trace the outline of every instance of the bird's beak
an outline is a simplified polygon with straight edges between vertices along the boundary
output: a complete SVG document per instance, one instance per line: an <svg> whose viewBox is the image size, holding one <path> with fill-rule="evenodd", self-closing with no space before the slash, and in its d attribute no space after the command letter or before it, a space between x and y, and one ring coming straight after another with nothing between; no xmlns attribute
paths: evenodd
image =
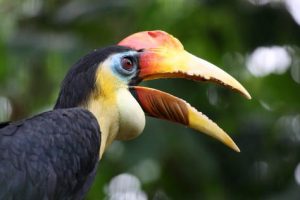
<svg viewBox="0 0 300 200"><path fill-rule="evenodd" d="M245 88L231 76L219 68L212 64L185 51L182 45L177 39L165 32L161 31L146 31L131 35L120 42L119 45L128 46L140 51L138 81L162 78L184 78L199 81L212 81L239 92L250 100L251 97ZM149 88L137 86L132 86L130 89L147 115L154 117L164 119L182 124L209 135L217 139L233 149L239 152L240 150L230 137L215 123L187 103L183 100L169 94Z"/></svg>

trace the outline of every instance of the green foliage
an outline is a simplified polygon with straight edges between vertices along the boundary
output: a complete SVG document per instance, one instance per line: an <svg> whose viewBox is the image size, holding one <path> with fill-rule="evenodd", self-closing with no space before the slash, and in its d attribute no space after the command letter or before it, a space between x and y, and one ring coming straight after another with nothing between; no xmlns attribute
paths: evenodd
<svg viewBox="0 0 300 200"><path fill-rule="evenodd" d="M210 83L196 83L184 80L163 80L147 82L146 85L169 92L185 99L216 122L234 138L242 152L237 154L218 142L189 129L163 121L147 118L146 129L140 137L132 141L115 143L101 161L97 177L87 199L90 200L103 199L105 186L111 178L120 173L127 172L137 175L141 179L144 190L150 199L161 192L172 199L298 199L300 194L298 185L295 178L295 171L300 162L300 61L300 29L283 6L254 6L246 1L200 0L172 0L138 1L131 0L95 1L53 1L31 0L18 1L2 0L0 4L0 96L9 97L13 109L11 120L23 118L52 108L59 90L60 83L69 67L87 52L99 47L116 43L126 36L137 31L159 29L167 31L177 37L189 51L220 66L239 80L251 93L253 100L248 101L237 94ZM290 67L284 74L273 74L257 78L246 69L247 56L258 46L286 45L293 59ZM144 182L141 175L153 172L147 168L138 171L139 164L148 159L159 169L158 177Z"/></svg>

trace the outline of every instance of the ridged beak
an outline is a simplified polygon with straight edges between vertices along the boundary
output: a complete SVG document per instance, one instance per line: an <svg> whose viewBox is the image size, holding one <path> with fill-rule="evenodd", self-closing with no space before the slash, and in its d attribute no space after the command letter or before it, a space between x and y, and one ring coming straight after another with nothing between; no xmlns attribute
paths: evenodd
<svg viewBox="0 0 300 200"><path fill-rule="evenodd" d="M140 51L139 62L139 68L138 81L148 80L162 78L184 78L199 81L212 81L239 92L247 98L251 99L250 95L244 87L230 75L214 65L185 51L181 43L177 39L165 32L161 31L146 31L133 34L120 42L119 45L130 47ZM217 139L238 152L240 151L238 147L228 135L216 124L183 100L169 94L156 90L148 88L136 86L131 86L130 89L143 109L146 114L158 118L164 119L182 124L211 136Z"/></svg>

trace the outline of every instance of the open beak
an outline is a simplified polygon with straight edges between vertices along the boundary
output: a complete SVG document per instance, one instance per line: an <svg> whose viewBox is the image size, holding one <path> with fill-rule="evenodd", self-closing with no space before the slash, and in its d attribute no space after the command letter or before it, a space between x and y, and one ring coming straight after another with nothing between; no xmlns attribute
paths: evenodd
<svg viewBox="0 0 300 200"><path fill-rule="evenodd" d="M161 31L146 31L133 34L120 42L119 45L130 47L140 51L138 81L155 79L160 78L184 78L199 81L212 81L239 92L247 98L251 100L251 97L244 87L232 77L221 69L212 64L185 51L181 43L177 39L165 32ZM163 92L149 88L137 86L131 86L130 89L133 94L146 114L150 116L175 122L182 124L211 136L222 142L239 153L240 150L233 141L219 126L203 114L181 99Z"/></svg>

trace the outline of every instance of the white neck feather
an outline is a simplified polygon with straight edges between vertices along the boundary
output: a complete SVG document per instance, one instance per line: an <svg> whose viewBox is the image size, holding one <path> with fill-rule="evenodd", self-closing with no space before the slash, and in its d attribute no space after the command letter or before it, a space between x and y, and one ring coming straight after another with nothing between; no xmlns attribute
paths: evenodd
<svg viewBox="0 0 300 200"><path fill-rule="evenodd" d="M145 126L145 116L143 111L139 104L131 94L127 88L120 88L116 93L116 99L112 100L105 97L99 97L95 100L90 101L87 109L93 113L97 119L100 126L101 134L100 160L107 147L116 139L121 140L127 140L135 138L141 134Z"/></svg>

